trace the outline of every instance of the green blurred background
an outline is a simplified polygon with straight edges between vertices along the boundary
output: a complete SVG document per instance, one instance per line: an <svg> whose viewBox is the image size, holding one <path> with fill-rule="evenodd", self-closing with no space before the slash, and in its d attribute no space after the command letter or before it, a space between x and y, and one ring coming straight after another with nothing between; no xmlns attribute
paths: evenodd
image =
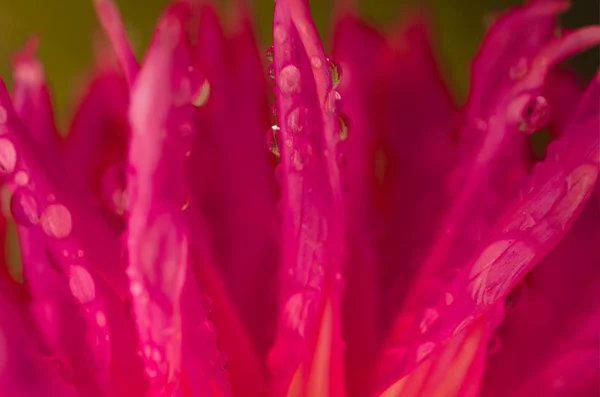
<svg viewBox="0 0 600 397"><path fill-rule="evenodd" d="M78 85L91 65L94 47L94 37L99 31L91 0L0 0L0 74L10 85L10 56L24 44L28 37L35 34L40 38L39 55L44 64L61 120L68 114ZM468 80L468 64L476 49L486 25L497 12L516 2L515 0L434 0L425 1L404 0L363 0L358 2L362 13L368 21L385 29L389 29L402 13L414 6L425 6L431 8L436 28L436 43L444 69L459 98L464 98ZM140 56L151 35L153 25L168 0L116 0L131 38ZM574 0L571 9L562 17L564 25L572 27L599 23L599 0ZM270 40L270 26L274 0L249 0L254 7L258 34L261 43L265 48ZM328 23L332 8L332 0L311 0L311 6L315 20L325 41L332 28ZM575 59L576 67L586 75L591 75L598 66L598 51L591 51ZM226 1L216 1L226 10Z"/></svg>

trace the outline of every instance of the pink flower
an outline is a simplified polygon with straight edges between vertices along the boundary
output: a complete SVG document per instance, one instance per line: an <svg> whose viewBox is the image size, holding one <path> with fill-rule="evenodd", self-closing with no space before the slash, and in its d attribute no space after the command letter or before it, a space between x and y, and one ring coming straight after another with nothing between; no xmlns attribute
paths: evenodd
<svg viewBox="0 0 600 397"><path fill-rule="evenodd" d="M56 130L43 71L31 44L15 58L12 100L3 84L0 88L0 166L18 234L24 283L17 282L4 266L0 278L0 385L4 396L71 396L569 396L598 395L599 380L600 274L597 270L600 212L596 183L600 161L600 73L584 87L575 75L559 65L564 59L600 43L600 26L556 34L555 16L568 6L563 1L539 0L511 10L493 23L473 63L470 95L465 106L456 105L440 73L430 43L428 18L417 13L406 16L389 37L366 25L345 7L338 12L331 58L323 50L304 0L278 0L275 6L272 47L267 51L268 66L257 50L247 9L235 3L232 28L223 30L213 8L182 0L167 7L141 65L134 57L116 9L110 0L94 1L118 64L105 52L64 139ZM530 137L545 128L553 138L541 160L531 152Z"/></svg>

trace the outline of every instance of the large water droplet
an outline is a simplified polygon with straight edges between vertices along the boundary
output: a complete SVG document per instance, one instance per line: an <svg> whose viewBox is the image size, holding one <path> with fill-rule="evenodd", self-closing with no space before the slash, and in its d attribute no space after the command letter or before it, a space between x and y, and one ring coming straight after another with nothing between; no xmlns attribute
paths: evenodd
<svg viewBox="0 0 600 397"><path fill-rule="evenodd" d="M114 212L122 216L126 208L126 174L124 165L119 164L109 167L103 174L101 182L101 191L102 197L106 205Z"/></svg>
<svg viewBox="0 0 600 397"><path fill-rule="evenodd" d="M15 172L14 180L15 184L19 186L24 186L28 184L29 182L29 175L26 171L22 170Z"/></svg>
<svg viewBox="0 0 600 397"><path fill-rule="evenodd" d="M39 217L38 213L39 205L33 193L27 187L19 187L13 192L10 202L10 209L13 217L18 224L24 226L30 226L34 225L39 221Z"/></svg>
<svg viewBox="0 0 600 397"><path fill-rule="evenodd" d="M341 68L337 62L331 58L326 58L331 78L332 86L333 89L336 89L339 85L341 81Z"/></svg>
<svg viewBox="0 0 600 397"><path fill-rule="evenodd" d="M287 118L287 124L288 130L292 133L297 133L301 132L304 128L307 122L307 109L303 107L298 107L290 112Z"/></svg>
<svg viewBox="0 0 600 397"><path fill-rule="evenodd" d="M52 204L45 208L40 217L40 223L44 231L48 236L56 238L65 238L71 233L72 227L72 220L70 212L64 205L58 204Z"/></svg>
<svg viewBox="0 0 600 397"><path fill-rule="evenodd" d="M544 96L536 96L529 101L524 107L521 114L521 118L519 124L519 130L528 133L532 133L541 129L545 126L549 119L550 115L550 105Z"/></svg>
<svg viewBox="0 0 600 397"><path fill-rule="evenodd" d="M331 90L327 95L325 99L325 109L328 113L333 114L337 113L341 107L341 102L342 98L338 91L334 90Z"/></svg>
<svg viewBox="0 0 600 397"><path fill-rule="evenodd" d="M12 173L14 170L16 165L17 155L16 150L13 143L8 139L4 138L0 138L0 172L7 173Z"/></svg>
<svg viewBox="0 0 600 397"><path fill-rule="evenodd" d="M95 285L92 277L88 271L81 266L76 265L70 267L69 283L69 287L72 294L80 303L85 304L91 302L95 297Z"/></svg>
<svg viewBox="0 0 600 397"><path fill-rule="evenodd" d="M273 32L273 36L276 41L276 42L281 43L285 42L287 38L287 31L285 27L284 26L280 24L276 24L274 27Z"/></svg>
<svg viewBox="0 0 600 397"><path fill-rule="evenodd" d="M316 69L318 69L322 67L322 62L321 58L317 56L313 56L312 58L311 56L311 66Z"/></svg>
<svg viewBox="0 0 600 397"><path fill-rule="evenodd" d="M201 107L205 105L208 101L210 97L211 87L210 83L206 78L200 86L194 96L192 103L195 107Z"/></svg>
<svg viewBox="0 0 600 397"><path fill-rule="evenodd" d="M275 70L275 66L272 64L271 63L268 67L267 72L267 76L268 74L269 79L274 80L275 78L275 74L276 74Z"/></svg>
<svg viewBox="0 0 600 397"><path fill-rule="evenodd" d="M283 95L291 95L296 93L300 91L300 71L296 66L292 65L286 65L281 71L278 78L278 85L280 90Z"/></svg>
<svg viewBox="0 0 600 397"><path fill-rule="evenodd" d="M270 151L278 158L281 156L277 138L278 131L280 131L280 129L277 125L273 125L268 131L266 136L267 146Z"/></svg>
<svg viewBox="0 0 600 397"><path fill-rule="evenodd" d="M266 58L268 62L273 62L274 58L274 48L272 45L268 47L265 53Z"/></svg>

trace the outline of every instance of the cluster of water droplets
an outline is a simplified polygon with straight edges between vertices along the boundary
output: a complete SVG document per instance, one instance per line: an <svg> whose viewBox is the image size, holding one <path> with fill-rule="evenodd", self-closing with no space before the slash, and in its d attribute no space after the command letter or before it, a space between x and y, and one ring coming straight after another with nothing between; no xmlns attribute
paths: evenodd
<svg viewBox="0 0 600 397"><path fill-rule="evenodd" d="M341 66L333 59L328 56L325 60L331 80L331 89L327 94L323 105L326 112L337 116L338 131L339 141L345 141L348 137L348 117L341 112L342 104L342 98L338 90L342 76ZM287 65L281 70L276 83L283 96L295 95L300 89L301 78L299 69L293 65ZM266 141L269 151L279 159L281 155L280 145L284 144L290 147L294 144L291 138L282 143L281 128L277 123L277 106L275 102L270 109L274 122L267 132ZM285 126L292 135L300 133L304 130L308 120L308 110L303 107L297 107L289 112L286 119ZM267 70L268 77L275 82L276 76L275 67L273 63L274 57L274 47L270 46L266 51L265 57L269 63ZM291 160L296 169L301 170L304 164L299 154L294 153ZM323 61L317 56L313 56L310 61L312 68L317 69L323 68ZM342 166L345 159L341 158Z"/></svg>
<svg viewBox="0 0 600 397"><path fill-rule="evenodd" d="M532 95L526 94L526 100L522 107L519 119L518 126L519 130L528 134L532 134L544 128L548 122L550 117L550 105L548 101L544 96L538 95ZM508 69L509 76L512 80L517 81L525 79L529 74L531 70L530 62L524 57L518 60L513 66ZM516 100L519 100L524 97L521 97Z"/></svg>

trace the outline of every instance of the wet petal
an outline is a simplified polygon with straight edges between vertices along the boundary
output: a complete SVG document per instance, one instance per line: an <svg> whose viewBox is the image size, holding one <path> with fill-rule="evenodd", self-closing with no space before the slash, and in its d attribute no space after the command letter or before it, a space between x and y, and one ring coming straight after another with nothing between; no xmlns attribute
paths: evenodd
<svg viewBox="0 0 600 397"><path fill-rule="evenodd" d="M1 146L5 180L14 188L12 176L20 185L15 196L19 202L12 209L23 209L15 219L26 227L35 226L32 230L20 229L19 233L25 240L21 243L25 277L33 298L32 310L37 324L50 348L57 352L59 359L66 359L73 370L74 381L80 392L97 396L109 381L110 332L106 322L97 322L97 313L105 313L104 300L100 293L96 294L96 283L101 282L97 277L90 274L92 268L85 257L83 246L74 231L73 222L69 204L66 192L55 185L58 170L47 163L48 159L19 121L3 84L0 94L0 105L7 115L5 122L1 127L4 132ZM53 265L60 274L53 274Z"/></svg>
<svg viewBox="0 0 600 397"><path fill-rule="evenodd" d="M274 375L274 392L290 395L343 395L344 391L341 346L340 321L342 269L346 256L344 245L344 211L340 177L337 118L340 95L333 87L331 74L327 67L328 63L309 15L306 2L301 0L283 0L276 3L273 29L274 63L277 105L282 194L281 205L283 216L282 268L280 274L280 315L276 342L270 356L270 365ZM304 127L300 130L296 124L300 119Z"/></svg>
<svg viewBox="0 0 600 397"><path fill-rule="evenodd" d="M347 225L347 239L350 252L346 272L346 288L343 304L344 315L343 332L347 348L345 359L347 375L346 379L348 393L352 395L364 395L367 384L368 371L373 362L380 331L378 291L377 287L373 231L376 215L372 193L375 182L375 171L374 166L376 129L367 110L372 96L371 90L378 68L377 60L385 43L383 36L354 16L346 15L338 21L334 36L333 55L340 69L340 77L339 91L344 100L342 122L347 122L348 135L341 148L345 159L342 175L345 191L345 202Z"/></svg>
<svg viewBox="0 0 600 397"><path fill-rule="evenodd" d="M212 7L203 7L200 15L196 61L205 78L204 83L210 87L208 97L197 111L199 133L194 136L187 167L192 200L200 209L210 231L215 259L223 276L229 294L261 355L265 355L272 342L276 318L276 271L279 258L276 216L276 198L277 188L274 175L274 168L264 144L264 134L268 127L268 113L266 77L246 10L240 10L236 30L225 36ZM235 368L230 366L233 381Z"/></svg>
<svg viewBox="0 0 600 397"><path fill-rule="evenodd" d="M484 383L483 396L516 395L593 395L598 393L598 368L588 360L597 355L600 347L597 337L600 315L598 309L600 276L598 272L597 243L600 239L600 207L592 199L566 236L516 289L504 322L497 332L497 337L501 344L499 351L490 357ZM579 386L588 387L580 390Z"/></svg>
<svg viewBox="0 0 600 397"><path fill-rule="evenodd" d="M154 396L187 388L192 394L209 395L217 388L226 394L227 385L223 365L217 362L219 353L215 344L216 335L206 316L206 309L199 303L200 295L189 265L189 237L181 207L187 197L183 168L191 137L181 132L189 129L189 109L192 98L189 92L179 90L188 79L190 60L184 27L189 20L191 11L188 4L178 3L168 9L160 22L141 70L132 89L132 100L129 114L132 131L129 159L128 197L130 211L127 240L129 259L128 275L131 281L131 291L146 373L151 382L151 392Z"/></svg>
<svg viewBox="0 0 600 397"><path fill-rule="evenodd" d="M457 329L461 329L491 307L559 241L581 210L581 204L587 199L597 176L598 137L597 112L593 105L597 82L593 83L563 138L554 145L547 161L535 169L530 179L519 175L518 166L508 183L499 191L500 184L485 194L491 184L502 161L507 161L502 149L519 130L518 124L523 122L523 113L527 113L532 100L536 103L549 68L569 55L587 48L600 40L600 30L596 28L584 28L577 32L553 41L543 48L535 58L530 73L516 84L495 117L489 119L488 131L479 141L479 148L465 164L469 164L467 177L430 253L417 283L413 285L413 294L399 327L399 335L412 335L411 347L404 356L407 365L411 368L418 346L425 341L439 341L449 337ZM428 298L431 276L448 271L454 281L445 288L438 288L435 295ZM425 298L439 314L435 327L419 327L427 316L428 308L422 313ZM541 205L547 210L532 217L529 209ZM485 209L482 204L494 203L496 213Z"/></svg>

